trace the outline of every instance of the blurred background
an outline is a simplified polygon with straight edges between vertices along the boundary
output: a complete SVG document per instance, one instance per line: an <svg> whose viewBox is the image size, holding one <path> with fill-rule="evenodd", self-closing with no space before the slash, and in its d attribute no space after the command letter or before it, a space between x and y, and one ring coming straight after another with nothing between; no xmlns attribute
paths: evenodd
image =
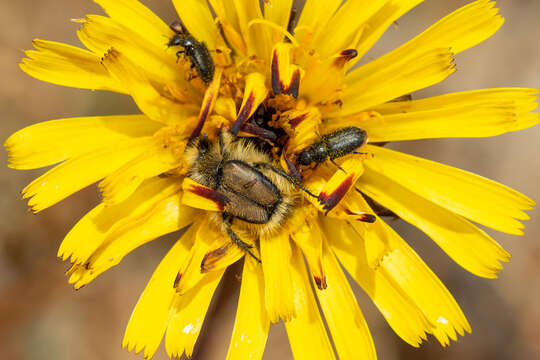
<svg viewBox="0 0 540 360"><path fill-rule="evenodd" d="M82 215L99 202L95 186L82 191L36 216L29 213L19 191L43 171L14 171L6 167L7 157L5 151L0 151L0 230L0 359L142 359L142 355L134 355L120 348L123 333L133 307L156 266L178 236L174 234L139 248L89 286L75 292L63 276L68 266L56 258L56 251L63 237ZM418 349L410 347L396 336L366 296L355 286L358 300L367 319L380 359L390 360L407 359L540 359L540 241L540 210L530 212L532 220L526 223L526 236L518 237L490 232L513 256L497 280L488 280L475 277L457 266L425 235L399 220L391 223L415 249L446 285L461 306L474 331L444 350L432 337ZM0 84L0 107L3 120L0 126L0 138L4 140L13 132L25 126L52 119L79 116L138 113L130 98L115 94L65 88L38 81L24 74L17 65L34 37L79 45L75 32L78 26L68 20L90 13L102 13L96 4L87 0L22 0L0 2L0 64L3 80ZM457 72L443 83L416 94L416 98L450 92L502 86L540 87L540 45L538 41L540 0L503 0L498 2L507 23L494 37L457 57ZM393 145L404 151L472 171L510 186L540 201L540 165L536 157L540 152L540 126L528 130L485 139L458 139L409 142ZM195 359L224 359L232 330L239 287L235 274L241 269L237 265L229 271L214 300L194 355ZM469 1L431 0L417 7L388 31L367 57L377 57L417 34L443 16ZM272 326L264 359L292 359L284 327L280 324ZM144 0L146 4L169 23L177 18L170 0ZM154 359L167 359L163 344Z"/></svg>

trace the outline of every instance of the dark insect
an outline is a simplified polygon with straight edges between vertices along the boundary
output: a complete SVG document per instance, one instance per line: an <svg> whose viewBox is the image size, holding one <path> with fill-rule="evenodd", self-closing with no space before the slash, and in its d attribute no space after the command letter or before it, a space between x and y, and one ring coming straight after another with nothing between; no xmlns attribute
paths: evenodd
<svg viewBox="0 0 540 360"><path fill-rule="evenodd" d="M365 131L356 127L345 127L321 136L320 140L314 143L298 155L297 162L299 165L308 166L314 163L320 164L329 159L335 165L340 169L339 165L334 162L334 160L349 154L359 154L355 150L364 145L367 141L367 135Z"/></svg>
<svg viewBox="0 0 540 360"><path fill-rule="evenodd" d="M212 215L214 223L218 224L223 232L228 235L235 244L258 260L251 250L252 246L241 240L235 233L232 228L233 221L238 221L239 226L258 235L271 233L279 228L291 212L297 200L296 185L306 191L297 181L282 170L273 165L271 157L266 153L257 149L249 138L235 137L228 132L222 130L219 137L219 142L212 142L205 136L201 136L188 146L186 150L186 158L190 170L187 177L207 187L200 195L222 204L222 212ZM205 268L203 263L200 268Z"/></svg>
<svg viewBox="0 0 540 360"><path fill-rule="evenodd" d="M213 79L215 67L209 51L204 42L200 42L189 33L179 21L175 21L169 27L176 33L170 40L168 44L169 47L174 46L180 46L184 48L184 50L180 50L176 52L177 58L184 54L191 60L190 77L194 67L195 68L199 76L207 86Z"/></svg>

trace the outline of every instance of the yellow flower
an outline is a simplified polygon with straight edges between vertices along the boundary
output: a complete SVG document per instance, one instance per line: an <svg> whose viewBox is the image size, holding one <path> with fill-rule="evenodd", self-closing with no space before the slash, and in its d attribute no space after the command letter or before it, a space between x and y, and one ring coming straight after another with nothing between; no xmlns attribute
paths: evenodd
<svg viewBox="0 0 540 360"><path fill-rule="evenodd" d="M27 51L20 68L38 79L65 86L123 93L131 96L143 114L62 119L30 126L12 135L5 143L13 169L32 169L58 164L22 190L34 213L47 208L100 179L103 202L82 218L63 240L57 256L72 262L68 280L78 289L118 263L131 250L158 237L183 228L188 228L160 263L134 309L122 345L151 359L164 336L168 356L191 355L212 297L226 267L244 257L240 296L228 359L262 358L270 323L284 321L295 358L376 359L375 349L369 331L340 264L371 298L396 333L406 342L416 347L432 333L443 346L471 329L464 315L447 289L406 242L378 216L391 212L429 235L454 261L475 275L492 279L511 256L473 222L510 234L519 235L534 201L509 188L471 173L382 147L385 142L444 137L486 137L526 128L538 123L536 89L506 88L471 91L413 100L406 95L442 81L455 71L453 56L489 38L504 22L491 0L477 0L457 10L395 50L364 65L353 67L390 25L422 0L326 1L308 0L297 20L291 11L293 0L266 0L261 10L258 0L210 0L211 10L200 0L172 0L184 25L169 26L136 0L96 0L109 16L89 15L80 21L79 38L88 50L50 41L34 40L35 50ZM323 136L341 138L338 151L307 166L300 164L300 155ZM348 135L362 141L365 133L370 140L354 153L342 143ZM350 126L366 131L353 134ZM254 181L240 183L251 175Z"/></svg>

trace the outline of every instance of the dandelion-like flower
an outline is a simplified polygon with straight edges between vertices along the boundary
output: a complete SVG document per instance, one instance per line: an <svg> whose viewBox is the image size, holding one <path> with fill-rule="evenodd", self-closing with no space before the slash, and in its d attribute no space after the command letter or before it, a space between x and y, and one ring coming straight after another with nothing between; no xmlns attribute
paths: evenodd
<svg viewBox="0 0 540 360"><path fill-rule="evenodd" d="M13 169L32 169L58 164L22 190L34 213L47 208L97 180L104 200L76 224L61 244L58 256L73 263L67 275L77 289L119 263L128 252L162 235L187 228L160 263L134 309L122 345L151 359L164 336L168 356L191 355L212 297L226 268L243 257L244 263L239 301L228 359L262 358L270 323L284 321L295 358L376 359L375 349L369 331L340 263L371 298L396 333L407 343L417 347L431 333L443 346L471 329L467 320L448 290L406 242L379 217L390 213L414 225L435 241L454 261L475 275L492 279L511 256L473 222L507 233L519 235L533 201L509 188L468 172L385 148L386 142L443 137L486 137L526 128L538 123L536 89L506 88L470 91L414 100L407 95L442 81L454 72L454 55L490 37L504 22L491 0L477 0L452 13L400 47L364 65L353 67L390 25L422 0L330 1L308 0L298 17L292 9L292 0L266 0L262 9L258 0L227 1L210 0L211 9L201 0L172 0L182 21L169 26L136 0L96 0L109 16L90 15L80 20L79 38L88 50L50 41L35 40L20 68L38 79L65 86L112 91L132 96L142 114L61 119L42 123L18 131L5 142Z"/></svg>

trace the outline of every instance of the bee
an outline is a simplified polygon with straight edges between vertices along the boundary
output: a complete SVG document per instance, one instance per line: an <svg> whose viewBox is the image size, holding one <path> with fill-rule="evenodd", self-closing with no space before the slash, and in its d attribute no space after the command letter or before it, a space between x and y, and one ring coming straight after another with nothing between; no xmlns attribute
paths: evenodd
<svg viewBox="0 0 540 360"><path fill-rule="evenodd" d="M368 139L365 131L357 127L345 127L321 136L320 140L314 143L300 153L297 158L297 163L304 166L308 166L314 163L317 165L323 163L329 159L334 165L341 169L341 168L334 160L349 154L361 154L355 151L355 150L366 144Z"/></svg>
<svg viewBox="0 0 540 360"><path fill-rule="evenodd" d="M252 246L243 241L232 229L233 222L242 229L256 236L273 233L284 223L299 200L299 193L296 187L306 190L292 177L279 168L275 167L269 154L258 149L249 138L236 137L222 128L217 141L213 142L204 135L197 138L186 147L186 161L189 168L188 177L215 192L203 195L209 198L225 200L223 210L212 214L212 221L220 227L223 233L228 235L234 243L258 261L261 261L251 252Z"/></svg>
<svg viewBox="0 0 540 360"><path fill-rule="evenodd" d="M175 46L181 46L185 49L176 52L177 58L184 54L191 60L190 77L193 70L195 68L199 76L207 86L213 79L215 69L213 60L208 49L204 43L205 42L200 42L191 35L179 21L175 21L169 26L176 34L169 40L168 47Z"/></svg>

